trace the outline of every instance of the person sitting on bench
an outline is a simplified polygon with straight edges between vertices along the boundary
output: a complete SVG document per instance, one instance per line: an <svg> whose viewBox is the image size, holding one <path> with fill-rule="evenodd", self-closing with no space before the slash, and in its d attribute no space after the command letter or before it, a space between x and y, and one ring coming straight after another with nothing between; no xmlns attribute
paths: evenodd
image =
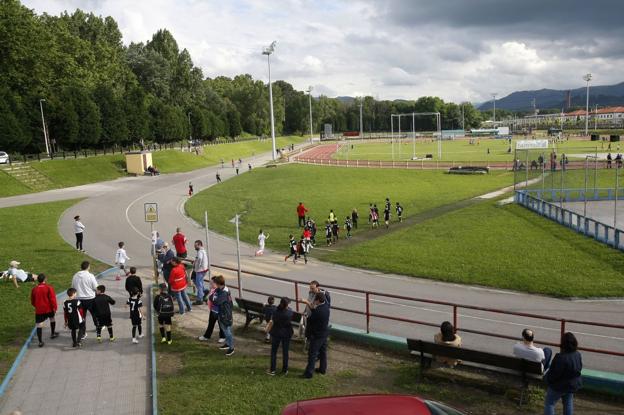
<svg viewBox="0 0 624 415"><path fill-rule="evenodd" d="M513 353L515 357L521 358L530 361L542 363L543 371L546 372L549 368L552 355L552 350L547 347L543 349L535 346L533 342L534 340L534 332L529 329L524 329L522 332L522 337L523 341L516 343L513 347Z"/></svg>
<svg viewBox="0 0 624 415"><path fill-rule="evenodd" d="M440 329L440 333L434 334L434 342L437 344L442 344L455 347L461 347L461 337L455 334L455 330L452 324L448 321L444 321L441 325ZM435 356L435 360L440 363L442 363L452 367L456 366L460 361L457 359L448 358L440 356Z"/></svg>

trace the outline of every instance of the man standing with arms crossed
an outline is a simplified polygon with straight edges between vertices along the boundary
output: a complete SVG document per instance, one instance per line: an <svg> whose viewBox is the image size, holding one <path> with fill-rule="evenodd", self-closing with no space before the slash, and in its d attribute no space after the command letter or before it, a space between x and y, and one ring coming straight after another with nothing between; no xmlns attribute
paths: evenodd
<svg viewBox="0 0 624 415"><path fill-rule="evenodd" d="M195 273L194 281L197 291L196 293L197 297L194 305L199 305L203 304L204 292L204 278L208 270L208 260L206 252L203 246L203 242L200 240L196 240L194 244L195 249L197 252L196 257L193 262L193 269Z"/></svg>
<svg viewBox="0 0 624 415"><path fill-rule="evenodd" d="M303 227L305 224L305 215L308 210L303 204L303 202L299 202L299 205L297 206L298 224L299 227Z"/></svg>
<svg viewBox="0 0 624 415"><path fill-rule="evenodd" d="M76 299L79 300L86 316L86 312L89 311L91 315L95 327L99 326L98 325L94 307L97 286L98 286L95 276L89 271L90 265L89 261L83 261L81 264L81 270L74 275L72 279L72 286L76 291ZM86 331L85 334L83 338L86 338ZM79 341L83 339L78 339Z"/></svg>

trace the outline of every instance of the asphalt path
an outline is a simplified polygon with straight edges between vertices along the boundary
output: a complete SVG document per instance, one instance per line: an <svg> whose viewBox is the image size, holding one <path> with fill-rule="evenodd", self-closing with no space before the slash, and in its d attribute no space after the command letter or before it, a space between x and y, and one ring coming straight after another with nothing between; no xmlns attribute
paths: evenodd
<svg viewBox="0 0 624 415"><path fill-rule="evenodd" d="M184 204L187 199L188 182L192 181L196 192L216 184L215 175L218 170L224 181L235 176L234 168L215 166L186 173L125 179L81 187L79 192L71 189L0 199L0 207L60 199L59 193L67 192L67 198L80 197L87 198L65 212L59 222L59 230L66 241L73 245L73 216L79 213L86 227L85 247L89 255L108 263L113 263L117 242L123 240L131 259L130 264L146 270L150 268L150 225L144 221L144 203L157 202L159 207L159 220L155 228L165 240L170 240L179 225L189 240L205 239L205 230L184 215ZM308 264L284 262L283 253L267 251L263 257L254 257L255 246L241 243L241 266L245 270L306 282L315 279L324 284L375 292L562 318L624 325L624 300L566 300L486 288L452 284L363 270L319 262L312 257ZM557 342L560 334L560 323L551 321L469 309L458 308L458 324L464 346L500 353L509 353L515 341L460 331L465 329L517 337L525 326L535 329L537 341ZM394 316L437 325L446 319L452 321L452 307L387 297L375 294L370 296L370 313ZM624 330L568 323L565 329L577 333L581 346L624 352ZM371 317L369 330L404 337L431 339L437 328L375 317ZM236 268L237 264L236 243L232 239L210 232L210 263ZM242 285L244 289L294 297L294 284L272 280L242 273ZM624 373L624 358L584 352L585 367ZM365 312L365 294L332 290L332 306ZM333 322L359 328L367 327L364 315L335 310L331 313ZM256 169L269 160L269 154L243 159L243 166L250 162ZM232 284L236 284L236 272L226 271L225 275ZM293 230L296 225L295 209L297 200L293 201ZM265 298L247 292L244 296L261 300ZM299 286L300 296L305 296L306 286ZM553 278L560 278L553 263ZM241 168L241 174L245 174L247 168ZM438 258L443 262L445 253Z"/></svg>

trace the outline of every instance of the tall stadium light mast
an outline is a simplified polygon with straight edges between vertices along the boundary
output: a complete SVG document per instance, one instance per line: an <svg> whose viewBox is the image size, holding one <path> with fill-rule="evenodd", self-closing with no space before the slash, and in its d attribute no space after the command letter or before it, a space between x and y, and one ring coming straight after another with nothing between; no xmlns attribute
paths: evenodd
<svg viewBox="0 0 624 415"><path fill-rule="evenodd" d="M312 142L313 138L313 126L312 107L312 97L311 99L312 86L309 86L307 91L309 95L309 106L310 126L310 142Z"/></svg>
<svg viewBox="0 0 624 415"><path fill-rule="evenodd" d="M45 99L41 99L39 100L42 119L42 125L43 129L45 146L46 150L46 154L50 155L50 151L49 140L46 127L43 109L43 105L42 103L46 101Z"/></svg>
<svg viewBox="0 0 624 415"><path fill-rule="evenodd" d="M588 130L589 110L589 85L592 78L592 74L591 73L587 73L587 74L583 76L583 78L586 82L586 109L585 130L585 136L589 135L588 134Z"/></svg>
<svg viewBox="0 0 624 415"><path fill-rule="evenodd" d="M193 139L192 138L192 126L190 116L191 116L191 112L189 112L187 113L189 128L189 144L192 144Z"/></svg>
<svg viewBox="0 0 624 415"><path fill-rule="evenodd" d="M360 139L362 139L364 138L363 133L363 99L361 99L359 105L360 124Z"/></svg>
<svg viewBox="0 0 624 415"><path fill-rule="evenodd" d="M493 101L493 122L497 121L496 120L496 95L497 97L498 93L492 93Z"/></svg>
<svg viewBox="0 0 624 415"><path fill-rule="evenodd" d="M264 48L262 54L267 55L268 65L268 79L269 89L270 111L271 130L272 142L272 158L274 162L276 158L276 149L275 130L274 115L273 102L272 91L271 78L270 55L275 51L276 41L273 41L268 47Z"/></svg>

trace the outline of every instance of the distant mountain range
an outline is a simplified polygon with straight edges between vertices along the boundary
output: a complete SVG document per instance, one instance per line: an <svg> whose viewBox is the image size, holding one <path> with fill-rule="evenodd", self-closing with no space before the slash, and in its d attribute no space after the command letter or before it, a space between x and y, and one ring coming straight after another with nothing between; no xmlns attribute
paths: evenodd
<svg viewBox="0 0 624 415"><path fill-rule="evenodd" d="M537 109L556 109L567 108L566 103L568 90L541 89L532 91L517 91L496 100L496 108L517 111L529 111L533 109L532 102L535 98L535 104ZM624 105L624 82L615 85L599 86L594 86L590 84L589 102L590 106L596 105L601 106ZM586 102L586 87L579 88L570 90L570 101L571 107L584 107ZM493 105L492 100L481 104L478 108L481 110L491 110Z"/></svg>

